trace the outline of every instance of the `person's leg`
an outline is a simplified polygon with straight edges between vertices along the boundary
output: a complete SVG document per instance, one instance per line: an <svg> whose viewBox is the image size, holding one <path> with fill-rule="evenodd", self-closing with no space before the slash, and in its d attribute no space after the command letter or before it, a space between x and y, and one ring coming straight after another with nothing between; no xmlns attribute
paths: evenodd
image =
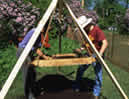
<svg viewBox="0 0 129 99"><path fill-rule="evenodd" d="M96 75L95 84L93 88L93 92L94 96L99 96L100 94L102 83L102 67L100 63L97 63L95 67L94 65L94 70Z"/></svg>
<svg viewBox="0 0 129 99"><path fill-rule="evenodd" d="M76 78L77 81L82 80L82 77L85 71L89 66L90 65L83 65L79 66L79 68L77 69L77 73Z"/></svg>
<svg viewBox="0 0 129 99"><path fill-rule="evenodd" d="M34 91L35 87L36 77L36 73L35 69L33 65L30 65L29 64L28 69L25 67L23 68L27 69L27 71L23 71L24 74L26 74L24 77L25 80L24 85L25 92L27 99L35 99L35 89ZM27 65L26 64L26 66L27 66Z"/></svg>
<svg viewBox="0 0 129 99"><path fill-rule="evenodd" d="M22 73L23 84L24 88L24 93L26 97L28 96L29 92L29 86L28 85L29 81L27 84L27 78L29 77L27 77L29 66L28 67L25 61L24 64L23 64L21 69Z"/></svg>
<svg viewBox="0 0 129 99"><path fill-rule="evenodd" d="M25 94L28 98L28 96L31 91L34 95L34 90L33 90L36 79L36 72L34 66L30 65L26 64L28 65L23 65L22 69L24 84L24 88Z"/></svg>
<svg viewBox="0 0 129 99"><path fill-rule="evenodd" d="M29 94L29 93L32 89L30 88L33 88L33 85L36 79L36 72L34 68L35 67L29 64L27 64L31 62L31 58L32 57L28 56L23 64L21 69L22 73L23 83L24 89L24 93L27 98ZM18 48L17 54L17 58L19 58L23 50L23 48Z"/></svg>
<svg viewBox="0 0 129 99"><path fill-rule="evenodd" d="M82 79L82 77L85 71L89 66L90 65L85 64L87 65L83 65L79 66L79 68L77 70L76 81L76 85L74 86L75 88L74 87L75 91L77 90L78 92L80 89L80 83Z"/></svg>

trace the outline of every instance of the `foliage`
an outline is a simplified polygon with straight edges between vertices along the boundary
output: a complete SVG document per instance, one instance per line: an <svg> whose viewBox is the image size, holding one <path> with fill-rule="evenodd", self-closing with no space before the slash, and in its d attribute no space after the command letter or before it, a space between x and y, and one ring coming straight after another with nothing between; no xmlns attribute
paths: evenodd
<svg viewBox="0 0 129 99"><path fill-rule="evenodd" d="M98 20L98 16L96 12L97 11L88 11L85 9L81 8L81 6L80 1L76 0L70 0L69 5L73 12L77 18L83 15L84 15L88 18L92 18L93 19L92 23L95 24L97 24Z"/></svg>
<svg viewBox="0 0 129 99"><path fill-rule="evenodd" d="M1 0L0 3L0 21L3 22L7 22L4 24L0 24L1 27L0 28L8 26L6 27L10 28L11 31L10 32L11 35L16 36L24 36L29 29L35 26L36 23L39 18L40 15L39 8L36 8L36 7L31 4L33 3L27 2L29 3L24 3L24 1L22 0ZM6 34L6 32L4 31L0 32Z"/></svg>
<svg viewBox="0 0 129 99"><path fill-rule="evenodd" d="M129 8L128 8L124 17L124 24L125 22L124 26L125 24L125 29L129 35Z"/></svg>
<svg viewBox="0 0 129 99"><path fill-rule="evenodd" d="M16 54L16 48L14 46L10 45L9 45L6 43L0 43L0 50L1 48L0 53L0 60L1 58L0 63L0 69L1 67L0 72L0 80L1 84L0 82L1 85L0 86L2 86L7 78L12 69L14 64L15 64L16 60L16 56L15 58Z"/></svg>
<svg viewBox="0 0 129 99"><path fill-rule="evenodd" d="M61 48L62 52L60 53L72 53L73 51L73 49L78 48L80 46L78 42L76 41L71 40L63 36L62 37L61 46L62 44ZM51 44L51 48L49 49L45 49L43 48L44 53L48 54L49 55L55 54L59 53L59 39L57 36L57 38L50 40L49 44L50 43Z"/></svg>
<svg viewBox="0 0 129 99"><path fill-rule="evenodd" d="M124 19L126 24L129 26L128 23L129 25L129 9L127 9Z"/></svg>
<svg viewBox="0 0 129 99"><path fill-rule="evenodd" d="M122 13L122 14L116 16L116 25L118 29L118 32L121 34L127 34L128 36L129 32L129 28L128 21L129 23L128 18L128 11L127 9L126 13ZM123 12L124 12L124 11L123 10Z"/></svg>
<svg viewBox="0 0 129 99"><path fill-rule="evenodd" d="M38 8L40 8L40 12L41 16L42 18L42 16L48 7L51 1L52 0L23 0L27 3L30 2L35 6Z"/></svg>
<svg viewBox="0 0 129 99"><path fill-rule="evenodd" d="M113 28L114 30L117 29L117 31L121 34L128 34L128 30L127 23L128 25L127 17L127 13L125 16L125 10L124 6L120 5L122 4L119 4L117 0L99 0L96 2L95 9L96 9L99 16L100 16L99 23L99 24L102 29L106 29Z"/></svg>
<svg viewBox="0 0 129 99"><path fill-rule="evenodd" d="M49 31L49 39L52 39L57 38L61 33L61 35L65 35L66 33L68 23L66 19L67 19L67 17L66 12L68 15L68 11L67 13L66 9L63 9L62 13L63 12L61 16L61 19L59 19L59 17L60 13L58 7L53 14L51 18L52 18L52 21L50 26L51 28Z"/></svg>
<svg viewBox="0 0 129 99"><path fill-rule="evenodd" d="M103 18L99 18L99 22L98 23L99 27L101 27L101 29L107 29L108 25L109 26Z"/></svg>
<svg viewBox="0 0 129 99"><path fill-rule="evenodd" d="M116 13L117 14L119 14L120 11L123 12L123 10L121 6L122 5L120 5L114 1L108 0L109 1L105 0L102 2L97 2L95 8L96 9L98 14L99 14L100 17L105 18L105 22L106 20L110 26L111 25L115 22L113 22L115 18Z"/></svg>
<svg viewBox="0 0 129 99"><path fill-rule="evenodd" d="M7 20L4 20L0 21L0 39L1 37L0 42L7 41L12 38L10 38L11 36L10 37L11 30L9 26L8 24L7 26Z"/></svg>

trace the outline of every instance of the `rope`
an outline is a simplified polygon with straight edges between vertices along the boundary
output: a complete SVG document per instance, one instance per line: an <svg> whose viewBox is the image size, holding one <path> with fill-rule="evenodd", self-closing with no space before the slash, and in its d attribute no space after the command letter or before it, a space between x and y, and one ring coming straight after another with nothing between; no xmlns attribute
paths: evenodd
<svg viewBox="0 0 129 99"><path fill-rule="evenodd" d="M43 42L40 49L43 49L47 35L48 35L48 31L49 31L52 20L54 14L54 10L52 13L52 17L51 15L49 22L47 29L45 33L45 38L44 36ZM39 61L40 56L38 54L38 57L36 59Z"/></svg>

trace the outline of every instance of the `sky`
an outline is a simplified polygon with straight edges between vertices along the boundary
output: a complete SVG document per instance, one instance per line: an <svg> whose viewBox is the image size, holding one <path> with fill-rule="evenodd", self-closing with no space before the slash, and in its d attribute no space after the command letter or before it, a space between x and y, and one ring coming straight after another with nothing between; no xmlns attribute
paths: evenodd
<svg viewBox="0 0 129 99"><path fill-rule="evenodd" d="M119 5L120 4L124 6L126 6L126 3L123 1L119 1ZM129 9L129 5L128 3L128 7Z"/></svg>

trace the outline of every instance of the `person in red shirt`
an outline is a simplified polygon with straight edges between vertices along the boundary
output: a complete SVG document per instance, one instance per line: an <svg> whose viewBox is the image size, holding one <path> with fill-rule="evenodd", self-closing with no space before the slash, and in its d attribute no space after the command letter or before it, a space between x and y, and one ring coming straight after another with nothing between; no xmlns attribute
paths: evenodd
<svg viewBox="0 0 129 99"><path fill-rule="evenodd" d="M87 34L89 38L92 42L102 57L103 57L103 55L108 45L108 43L105 36L103 31L97 26L92 23L92 18L87 18L84 16L82 16L78 18L78 20L79 24L83 27ZM95 75L96 75L95 84L93 88L93 93L94 99L98 99L98 97L100 94L102 83L102 68L101 64L97 61L91 65L93 66L94 67ZM89 64L87 64L79 66L78 71L77 69L77 73L76 80L78 85L77 86L76 91L79 91L80 89L80 81L82 80L82 76L85 70L90 66ZM87 49L89 49L90 53L92 53L93 56L95 56L92 51L88 43L84 44L86 45ZM77 49L77 51L82 52L80 51L86 49L84 48L79 48L81 49Z"/></svg>

